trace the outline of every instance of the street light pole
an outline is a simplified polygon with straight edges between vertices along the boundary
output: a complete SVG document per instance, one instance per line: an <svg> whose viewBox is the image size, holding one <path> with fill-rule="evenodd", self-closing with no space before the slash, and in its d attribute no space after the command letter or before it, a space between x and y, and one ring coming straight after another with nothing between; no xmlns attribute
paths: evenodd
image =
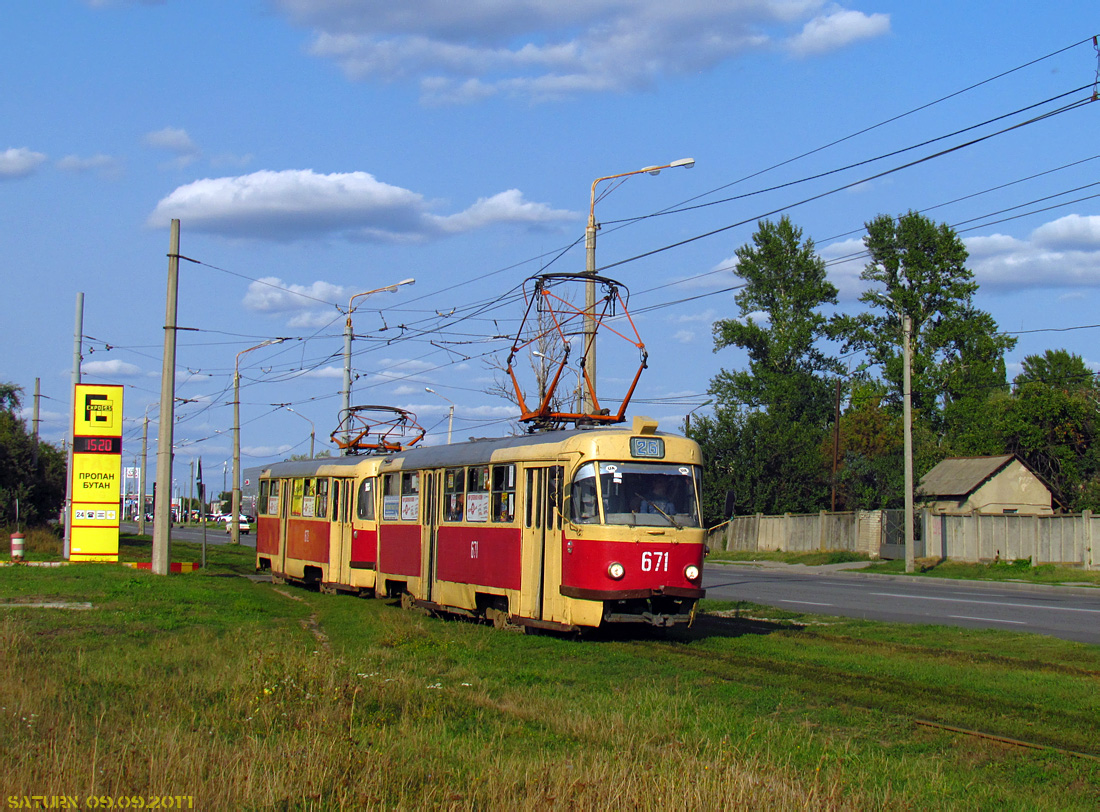
<svg viewBox="0 0 1100 812"><path fill-rule="evenodd" d="M240 410L239 387L240 383L239 364L241 356L256 349L269 345L284 342L284 338L268 339L259 344L236 353L234 377L233 428L234 444L232 510L230 522L231 538L231 544L240 544L240 527L239 520L241 505L240 434Z"/></svg>
<svg viewBox="0 0 1100 812"><path fill-rule="evenodd" d="M140 473L140 482L139 489L140 491L138 523L139 527L139 535L144 535L146 530L145 523L145 496L147 484L147 469L148 433L149 420L148 413L150 408L160 405L156 403L147 405L143 421L142 446L142 455Z"/></svg>
<svg viewBox="0 0 1100 812"><path fill-rule="evenodd" d="M351 361L353 334L352 325L353 302L356 298L368 296L380 292L396 292L400 286L416 283L414 278L409 278L395 284L365 292L357 293L350 297L346 317L344 336L344 369L343 392L343 411L340 419L346 421L350 412L351 376ZM344 453L347 454L347 445L350 440L350 427L345 423L344 436Z"/></svg>
<svg viewBox="0 0 1100 812"><path fill-rule="evenodd" d="M454 402L429 387L425 387L425 391L434 394L442 399L446 400L450 403L448 421L448 426L447 445L451 444L452 440L453 419L454 411Z"/></svg>
<svg viewBox="0 0 1100 812"><path fill-rule="evenodd" d="M310 459L314 459L315 435L315 426L314 422L289 406L283 406L286 410L301 417L311 424L310 447Z"/></svg>
<svg viewBox="0 0 1100 812"><path fill-rule="evenodd" d="M582 389L582 406L584 414L593 414L595 406L596 375L595 320L596 292L595 278L596 272L595 252L596 248L596 233L599 227L595 219L594 212L597 185L601 182L646 173L656 176L663 169L680 167L691 168L695 165L694 159L683 158L664 165L645 167L639 170L607 176L600 177L594 180L591 187L590 210L586 230L586 274L591 278L587 281L585 290L584 349L581 366L590 383L591 392L587 386Z"/></svg>

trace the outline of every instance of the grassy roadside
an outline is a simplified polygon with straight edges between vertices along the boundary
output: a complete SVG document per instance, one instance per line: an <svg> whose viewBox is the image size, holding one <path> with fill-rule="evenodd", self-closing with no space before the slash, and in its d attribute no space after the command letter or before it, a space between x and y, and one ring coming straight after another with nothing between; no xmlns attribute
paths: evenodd
<svg viewBox="0 0 1100 812"><path fill-rule="evenodd" d="M814 618L757 607L709 603L693 630L666 635L527 636L405 612L383 601L326 595L224 575L252 571L251 549L211 547L209 572L163 577L111 565L0 568L0 602L23 602L0 613L0 795L191 796L195 809L482 808L654 809L1095 808L1100 802L1100 762L1061 751L1099 755L1094 724L1100 710L1100 648L1033 636ZM983 731L1053 749L1030 749L946 731L943 726ZM91 609L31 609L26 603L45 601L91 604ZM193 560L183 543L173 546L174 559ZM145 542L131 542L123 553L139 555Z"/></svg>
<svg viewBox="0 0 1100 812"><path fill-rule="evenodd" d="M1094 585L1100 587L1100 572L1049 564L1035 566L1027 559L986 563L969 563L920 559L912 576L973 580L1002 581L1056 585ZM734 552L712 551L708 557L708 561L748 563L765 561L816 566L854 562L870 562L860 568L860 572L905 575L905 561L872 560L868 556L844 551L825 551L809 553L769 552Z"/></svg>

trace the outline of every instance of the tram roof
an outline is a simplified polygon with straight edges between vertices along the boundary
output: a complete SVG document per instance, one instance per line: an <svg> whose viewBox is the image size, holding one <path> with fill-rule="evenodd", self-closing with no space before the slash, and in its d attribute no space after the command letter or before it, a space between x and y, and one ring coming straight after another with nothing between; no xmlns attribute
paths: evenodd
<svg viewBox="0 0 1100 812"><path fill-rule="evenodd" d="M365 462L375 460L380 466L389 467L399 459L402 468L408 469L490 464L499 451L523 449L531 450L540 445L553 446L553 450L548 452L548 458L553 458L569 440L577 438L594 438L600 435L635 433L630 425L620 424L580 429L566 429L495 438L480 438L454 444L409 449L405 451L382 455L346 456L275 463L264 467L264 471L279 477L297 477L316 476L324 468L326 473L336 473L333 468L351 469ZM657 431L655 436L672 437L681 436Z"/></svg>
<svg viewBox="0 0 1100 812"><path fill-rule="evenodd" d="M538 446L553 446L552 450L548 450L548 458L553 458L569 440L576 438L595 438L601 435L634 433L630 425L614 425L580 429L565 429L498 438L475 439L465 442L445 445L411 449L385 458L385 462L400 460L402 468L458 467L464 465L490 464L499 451L523 449L533 449ZM678 436L657 432L658 436Z"/></svg>

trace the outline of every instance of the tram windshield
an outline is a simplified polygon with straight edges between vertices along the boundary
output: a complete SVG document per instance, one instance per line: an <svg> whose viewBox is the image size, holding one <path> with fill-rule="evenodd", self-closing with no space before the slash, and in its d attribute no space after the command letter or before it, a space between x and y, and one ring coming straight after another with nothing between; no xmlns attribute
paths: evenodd
<svg viewBox="0 0 1100 812"><path fill-rule="evenodd" d="M696 495L699 476L698 466L661 463L615 462L585 463L578 471L572 484L571 515L574 522L625 525L696 527L701 525Z"/></svg>

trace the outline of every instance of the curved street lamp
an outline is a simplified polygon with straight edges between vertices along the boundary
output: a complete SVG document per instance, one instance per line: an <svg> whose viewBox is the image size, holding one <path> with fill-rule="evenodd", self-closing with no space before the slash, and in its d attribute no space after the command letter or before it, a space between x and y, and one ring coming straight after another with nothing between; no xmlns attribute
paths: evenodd
<svg viewBox="0 0 1100 812"><path fill-rule="evenodd" d="M283 408L292 413L293 413L309 422L311 426L310 445L310 459L314 459L315 433L315 426L314 422L304 415L298 412L286 404Z"/></svg>
<svg viewBox="0 0 1100 812"><path fill-rule="evenodd" d="M230 521L231 539L231 544L240 544L240 525L239 520L241 505L240 435L239 390L240 377L239 372L239 363L242 355L265 346L281 343L287 339L281 338L265 340L259 344L236 353L234 377L233 426L234 445L233 466L233 489L231 506L232 512Z"/></svg>
<svg viewBox="0 0 1100 812"><path fill-rule="evenodd" d="M586 231L586 274L595 278L596 269L595 254L597 225L594 214L597 186L600 182L642 174L658 175L661 170L669 168L692 168L696 162L691 158L682 158L663 165L650 166L637 170L596 178L591 185L590 209ZM595 314L596 284L594 278L586 282L585 301L585 336L582 366L591 382L591 391L582 391L584 413L591 414L594 407L596 383Z"/></svg>
<svg viewBox="0 0 1100 812"><path fill-rule="evenodd" d="M415 278L408 278L392 285L352 295L349 300L348 308L346 314L344 356L343 412L341 418L345 421L350 411L351 377L351 360L353 335L352 326L352 314L355 308L353 304L355 299L381 292L396 292L400 286L414 284ZM350 438L350 426L345 426L344 436L345 454Z"/></svg>
<svg viewBox="0 0 1100 812"><path fill-rule="evenodd" d="M448 426L447 445L451 444L452 440L453 418L455 405L453 401L440 394L430 387L425 387L425 391L443 399L450 403L448 421Z"/></svg>

